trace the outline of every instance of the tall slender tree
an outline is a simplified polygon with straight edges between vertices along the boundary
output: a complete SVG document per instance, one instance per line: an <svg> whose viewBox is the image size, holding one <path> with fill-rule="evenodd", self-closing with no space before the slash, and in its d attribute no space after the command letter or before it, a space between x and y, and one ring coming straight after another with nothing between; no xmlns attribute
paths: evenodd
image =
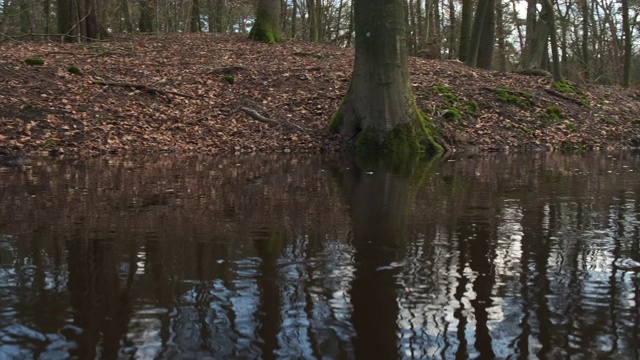
<svg viewBox="0 0 640 360"><path fill-rule="evenodd" d="M555 16L555 11L552 4L551 0L543 0L543 6L546 10L547 14L549 31L549 35L551 44L552 56L553 63L552 66L552 70L554 81L562 81L563 79L560 62L559 50L557 38L557 32Z"/></svg>
<svg viewBox="0 0 640 360"><path fill-rule="evenodd" d="M631 69L632 47L632 43L631 28L629 16L629 0L621 0L622 4L622 17L623 25L622 23L624 38L624 48L623 71L623 78L622 83L623 87L629 87L631 84Z"/></svg>
<svg viewBox="0 0 640 360"><path fill-rule="evenodd" d="M441 147L435 143L428 130L426 122L417 107L409 79L404 0L354 0L355 26L356 39L354 68L350 85L342 104L332 118L330 129L348 139L354 140L356 152L366 153L403 155L423 151L442 151Z"/></svg>
<svg viewBox="0 0 640 360"><path fill-rule="evenodd" d="M459 46L458 59L462 62L466 62L468 50L471 39L473 19L473 0L463 0L462 3L461 21L460 34L460 42Z"/></svg>
<svg viewBox="0 0 640 360"><path fill-rule="evenodd" d="M190 32L194 33L199 32L203 29L202 28L200 18L200 10L199 1L197 0L192 0L192 3L190 17Z"/></svg>

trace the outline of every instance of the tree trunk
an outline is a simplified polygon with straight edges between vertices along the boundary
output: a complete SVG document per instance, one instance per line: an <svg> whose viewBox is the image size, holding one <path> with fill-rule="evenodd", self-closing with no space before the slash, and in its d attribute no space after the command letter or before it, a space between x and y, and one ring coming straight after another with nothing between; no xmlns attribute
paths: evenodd
<svg viewBox="0 0 640 360"><path fill-rule="evenodd" d="M315 0L307 0L308 17L309 35L309 40L313 42L317 42L319 40L318 35L318 20L316 17Z"/></svg>
<svg viewBox="0 0 640 360"><path fill-rule="evenodd" d="M545 5L541 11L539 20L536 23L534 32L530 38L527 34L527 43L522 62L524 69L528 69L543 68L542 64L543 62L547 41L550 31L549 23L550 24L549 14Z"/></svg>
<svg viewBox="0 0 640 360"><path fill-rule="evenodd" d="M498 70L504 72L505 72L507 67L506 64L506 44L504 22L504 9L505 7L501 0L497 0L498 2L496 9L496 24L498 52Z"/></svg>
<svg viewBox="0 0 640 360"><path fill-rule="evenodd" d="M98 39L102 38L104 34L102 33L98 19L98 9L97 0L85 0L84 12L82 16L85 20L85 24L84 26L85 32L83 35L90 39Z"/></svg>
<svg viewBox="0 0 640 360"><path fill-rule="evenodd" d="M191 12L190 21L190 32L194 33L202 31L201 30L200 13L199 0L192 0Z"/></svg>
<svg viewBox="0 0 640 360"><path fill-rule="evenodd" d="M432 38L429 42L429 48L430 58L435 59L441 59L441 43L442 39L441 28L440 4L440 0L433 0L432 5L433 10L431 14L432 14L433 18L431 22L432 26Z"/></svg>
<svg viewBox="0 0 640 360"><path fill-rule="evenodd" d="M223 15L223 13L225 9L225 0L217 0L216 3L216 13L217 33L221 33L225 32L226 28L226 19Z"/></svg>
<svg viewBox="0 0 640 360"><path fill-rule="evenodd" d="M628 0L621 0L622 4L622 13L624 41L623 79L622 83L623 87L628 88L631 84L631 68L632 48L632 44L631 29L629 17L629 5Z"/></svg>
<svg viewBox="0 0 640 360"><path fill-rule="evenodd" d="M75 24L75 8L73 0L57 0L57 10L58 32L64 35L64 41L69 42L73 40L73 36L78 36L78 28Z"/></svg>
<svg viewBox="0 0 640 360"><path fill-rule="evenodd" d="M491 69L492 67L494 49L495 37L495 0L487 0L487 8L484 15L482 28L479 45L477 61L476 65L480 68L487 69Z"/></svg>
<svg viewBox="0 0 640 360"><path fill-rule="evenodd" d="M296 36L296 27L297 17L298 7L297 0L293 0L292 12L291 21L291 39L294 39Z"/></svg>
<svg viewBox="0 0 640 360"><path fill-rule="evenodd" d="M404 6L409 10L406 13L406 26L408 26L407 37L408 52L411 54L415 54L417 51L416 37L417 29L416 25L417 21L416 20L416 16L414 12L414 4L413 0L409 0Z"/></svg>
<svg viewBox="0 0 640 360"><path fill-rule="evenodd" d="M32 25L30 13L30 4L25 0L20 0L19 5L20 33L25 34L32 33Z"/></svg>
<svg viewBox="0 0 640 360"><path fill-rule="evenodd" d="M590 73L589 68L590 64L589 53L589 9L588 0L581 0L582 24L581 54L582 60L583 72L583 76L585 81L590 81Z"/></svg>
<svg viewBox="0 0 640 360"><path fill-rule="evenodd" d="M532 51L531 47L534 46L534 40L536 36L535 32L541 29L536 27L536 8L537 0L527 0L527 10L525 32L525 46L521 53L521 63L525 69L526 67L527 59Z"/></svg>
<svg viewBox="0 0 640 360"><path fill-rule="evenodd" d="M487 11L489 4L489 0L479 0L474 19L473 24L473 29L470 40L465 63L466 64L471 67L476 67L477 63L478 52L480 47L480 41L482 33L484 23L485 15Z"/></svg>
<svg viewBox="0 0 640 360"><path fill-rule="evenodd" d="M473 0L463 0L462 3L461 24L460 33L460 40L458 58L461 62L466 62L467 56L469 49L469 44L471 40L473 17Z"/></svg>
<svg viewBox="0 0 640 360"><path fill-rule="evenodd" d="M249 38L255 40L270 43L277 43L280 39L279 25L280 13L280 0L259 0L257 8L255 21L250 33Z"/></svg>
<svg viewBox="0 0 640 360"><path fill-rule="evenodd" d="M553 77L555 82L562 81L563 79L561 68L558 48L557 35L555 16L555 12L551 0L543 0L543 7L546 8L550 38L552 54L553 61L552 68Z"/></svg>
<svg viewBox="0 0 640 360"><path fill-rule="evenodd" d="M140 12L140 16L138 26L140 32L145 33L149 33L153 32L154 26L153 28L154 23L155 11L155 4L154 0L139 0Z"/></svg>
<svg viewBox="0 0 640 360"><path fill-rule="evenodd" d="M341 106L332 119L330 129L349 139L355 139L356 152L368 154L408 154L426 150L442 150L434 142L426 129L425 122L417 108L409 80L404 7L404 0L354 0L356 44L354 68L349 89Z"/></svg>
<svg viewBox="0 0 640 360"><path fill-rule="evenodd" d="M44 0L43 3L43 10L45 18L45 25L44 30L47 35L50 33L50 26L51 4L50 0Z"/></svg>
<svg viewBox="0 0 640 360"><path fill-rule="evenodd" d="M126 0L121 0L120 3L121 11L123 19L125 24L125 28L127 32L132 33L133 29L130 12L129 9L129 2Z"/></svg>
<svg viewBox="0 0 640 360"><path fill-rule="evenodd" d="M454 0L449 0L449 18L450 30L449 28L448 54L447 58L451 60L455 58L456 40L456 33L457 35L456 29L455 8L455 4Z"/></svg>

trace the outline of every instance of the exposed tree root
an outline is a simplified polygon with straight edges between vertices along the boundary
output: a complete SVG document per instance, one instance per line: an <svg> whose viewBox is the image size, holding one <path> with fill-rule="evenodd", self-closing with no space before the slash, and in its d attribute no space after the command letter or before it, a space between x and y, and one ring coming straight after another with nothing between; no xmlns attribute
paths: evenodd
<svg viewBox="0 0 640 360"><path fill-rule="evenodd" d="M305 131L301 126L285 121L280 121L268 118L260 114L256 111L247 107L238 108L256 120L270 124L281 125L287 126L295 129L299 131Z"/></svg>

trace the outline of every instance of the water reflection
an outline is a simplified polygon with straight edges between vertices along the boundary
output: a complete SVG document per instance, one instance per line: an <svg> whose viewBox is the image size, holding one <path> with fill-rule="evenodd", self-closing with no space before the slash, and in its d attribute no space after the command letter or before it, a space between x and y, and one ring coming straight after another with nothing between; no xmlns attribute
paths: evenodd
<svg viewBox="0 0 640 360"><path fill-rule="evenodd" d="M559 154L495 155L440 160L418 164L358 163L343 159L277 157L96 159L89 161L35 161L28 166L0 168L0 358L262 358L266 359L475 358L636 358L640 356L640 240L637 202L640 189L637 153L568 156Z"/></svg>

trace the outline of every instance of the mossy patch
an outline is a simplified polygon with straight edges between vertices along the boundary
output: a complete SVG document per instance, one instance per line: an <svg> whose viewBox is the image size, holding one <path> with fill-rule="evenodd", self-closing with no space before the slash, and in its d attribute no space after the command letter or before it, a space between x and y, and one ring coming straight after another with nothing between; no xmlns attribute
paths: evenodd
<svg viewBox="0 0 640 360"><path fill-rule="evenodd" d="M420 123L417 127L410 124L402 124L398 125L390 131L384 132L368 126L361 130L355 143L356 154L370 156L381 156L402 157L418 153L424 153L441 154L444 150L433 138L437 133L431 121L427 120L422 113L418 110L418 120Z"/></svg>
<svg viewBox="0 0 640 360"><path fill-rule="evenodd" d="M450 102L454 102L458 101L458 96L455 95L447 85L441 84L436 84L432 86L432 91L440 95Z"/></svg>
<svg viewBox="0 0 640 360"><path fill-rule="evenodd" d="M27 65L32 66L37 66L44 65L45 61L43 59L39 58L26 58L24 61Z"/></svg>
<svg viewBox="0 0 640 360"><path fill-rule="evenodd" d="M21 109L24 114L27 114L32 112L36 109L35 108L34 106L30 104L23 105Z"/></svg>
<svg viewBox="0 0 640 360"><path fill-rule="evenodd" d="M535 106L535 103L533 95L529 93L510 89L504 88L496 88L495 92L498 98L498 100L509 104L515 105L524 109L529 109Z"/></svg>
<svg viewBox="0 0 640 360"><path fill-rule="evenodd" d="M454 122L458 121L462 119L462 114L458 108L452 106L447 108L443 114L443 118L448 121L453 122Z"/></svg>
<svg viewBox="0 0 640 360"><path fill-rule="evenodd" d="M575 123L571 122L567 122L564 124L567 129L573 132L577 132L578 131L578 127Z"/></svg>
<svg viewBox="0 0 640 360"><path fill-rule="evenodd" d="M42 145L43 148L52 148L56 147L58 142L57 139L55 139L49 138L44 141Z"/></svg>
<svg viewBox="0 0 640 360"><path fill-rule="evenodd" d="M544 123L549 124L556 123L564 119L565 117L564 113L563 113L561 108L555 105L552 105L545 108L545 112L544 113L540 115L540 117Z"/></svg>
<svg viewBox="0 0 640 360"><path fill-rule="evenodd" d="M442 84L436 84L432 86L432 91L444 98L450 105L439 111L439 112L446 121L451 122L457 122L461 120L465 114L475 114L479 109L477 101L471 101L460 103L459 97L452 92L449 86Z"/></svg>
<svg viewBox="0 0 640 360"><path fill-rule="evenodd" d="M410 124L401 124L387 132L382 132L372 127L366 127L359 134L355 144L357 154L362 155L387 155L391 154L401 156L424 152L425 148L420 142L419 138L412 128Z"/></svg>
<svg viewBox="0 0 640 360"><path fill-rule="evenodd" d="M67 69L68 72L74 75L81 75L82 73L80 69L76 66L69 66Z"/></svg>
<svg viewBox="0 0 640 360"><path fill-rule="evenodd" d="M631 120L631 124L638 125L640 125L640 118L635 118Z"/></svg>
<svg viewBox="0 0 640 360"><path fill-rule="evenodd" d="M577 92L570 83L566 80L561 80L554 83L553 84L553 88L557 91L562 93L566 93L577 94Z"/></svg>
<svg viewBox="0 0 640 360"><path fill-rule="evenodd" d="M224 75L222 79L225 82L231 85L233 85L235 83L235 79L234 76L230 75Z"/></svg>

